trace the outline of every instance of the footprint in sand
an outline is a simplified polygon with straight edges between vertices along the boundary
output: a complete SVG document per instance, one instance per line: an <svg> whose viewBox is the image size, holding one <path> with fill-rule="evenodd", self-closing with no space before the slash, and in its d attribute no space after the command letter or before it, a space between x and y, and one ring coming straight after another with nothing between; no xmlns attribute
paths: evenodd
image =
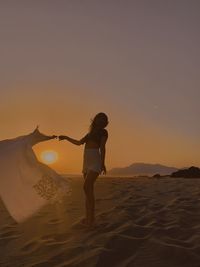
<svg viewBox="0 0 200 267"><path fill-rule="evenodd" d="M62 223L62 221L60 220L55 219L51 220L46 224L51 225L56 225Z"/></svg>
<svg viewBox="0 0 200 267"><path fill-rule="evenodd" d="M40 245L40 243L38 241L34 240L32 241L30 241L25 244L21 249L22 251L28 253L32 252L37 249Z"/></svg>

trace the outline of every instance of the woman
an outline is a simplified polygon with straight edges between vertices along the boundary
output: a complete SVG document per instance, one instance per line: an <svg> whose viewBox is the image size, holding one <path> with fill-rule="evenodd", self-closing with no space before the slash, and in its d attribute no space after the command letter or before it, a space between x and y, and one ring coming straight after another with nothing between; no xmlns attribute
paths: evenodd
<svg viewBox="0 0 200 267"><path fill-rule="evenodd" d="M106 174L105 160L105 156L106 148L105 148L108 137L108 133L105 128L108 124L108 118L106 114L101 112L96 115L92 121L89 132L80 140L76 140L67 136L59 136L59 140L66 140L76 145L80 145L85 144L83 162L83 175L85 180L84 183L84 190L86 198L86 217L82 222L90 226L94 225L95 216L94 215L95 208L94 185L95 181L102 172Z"/></svg>

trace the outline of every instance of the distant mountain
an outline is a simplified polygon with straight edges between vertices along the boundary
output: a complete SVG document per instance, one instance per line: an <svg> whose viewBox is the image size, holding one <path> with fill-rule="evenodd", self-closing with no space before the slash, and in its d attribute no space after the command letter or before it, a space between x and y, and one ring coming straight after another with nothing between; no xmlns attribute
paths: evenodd
<svg viewBox="0 0 200 267"><path fill-rule="evenodd" d="M200 178L200 168L193 166L187 169L182 169L172 173L171 176L172 177L176 177L191 178Z"/></svg>
<svg viewBox="0 0 200 267"><path fill-rule="evenodd" d="M157 174L164 175L169 175L172 173L177 171L179 169L172 167L170 167L159 164L154 164L138 163L134 163L129 166L120 168L114 168L109 171L108 172L109 175L117 175L128 176L147 175L153 175Z"/></svg>

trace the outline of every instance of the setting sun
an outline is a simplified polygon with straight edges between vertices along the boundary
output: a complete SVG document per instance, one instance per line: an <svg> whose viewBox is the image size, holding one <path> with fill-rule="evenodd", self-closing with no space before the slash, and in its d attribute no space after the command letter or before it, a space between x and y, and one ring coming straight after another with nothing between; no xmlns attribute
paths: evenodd
<svg viewBox="0 0 200 267"><path fill-rule="evenodd" d="M41 158L43 162L47 164L51 164L55 163L58 159L58 153L54 151L43 151L41 154Z"/></svg>

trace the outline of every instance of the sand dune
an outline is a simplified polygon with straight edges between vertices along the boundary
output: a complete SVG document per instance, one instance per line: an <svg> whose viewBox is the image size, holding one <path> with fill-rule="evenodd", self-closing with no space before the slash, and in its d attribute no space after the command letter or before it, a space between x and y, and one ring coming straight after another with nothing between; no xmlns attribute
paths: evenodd
<svg viewBox="0 0 200 267"><path fill-rule="evenodd" d="M13 221L1 203L0 208L1 215L0 220L0 266L13 267L54 267L74 266L89 267L161 267L200 267L200 179L156 179L140 178L136 179L126 178L105 178L99 178L96 184L96 201L97 223L96 228L88 229L80 224L80 220L83 215L84 203L82 188L82 180L74 177L71 182L73 193L71 197L67 197L62 205L48 205L28 221L19 225Z"/></svg>

